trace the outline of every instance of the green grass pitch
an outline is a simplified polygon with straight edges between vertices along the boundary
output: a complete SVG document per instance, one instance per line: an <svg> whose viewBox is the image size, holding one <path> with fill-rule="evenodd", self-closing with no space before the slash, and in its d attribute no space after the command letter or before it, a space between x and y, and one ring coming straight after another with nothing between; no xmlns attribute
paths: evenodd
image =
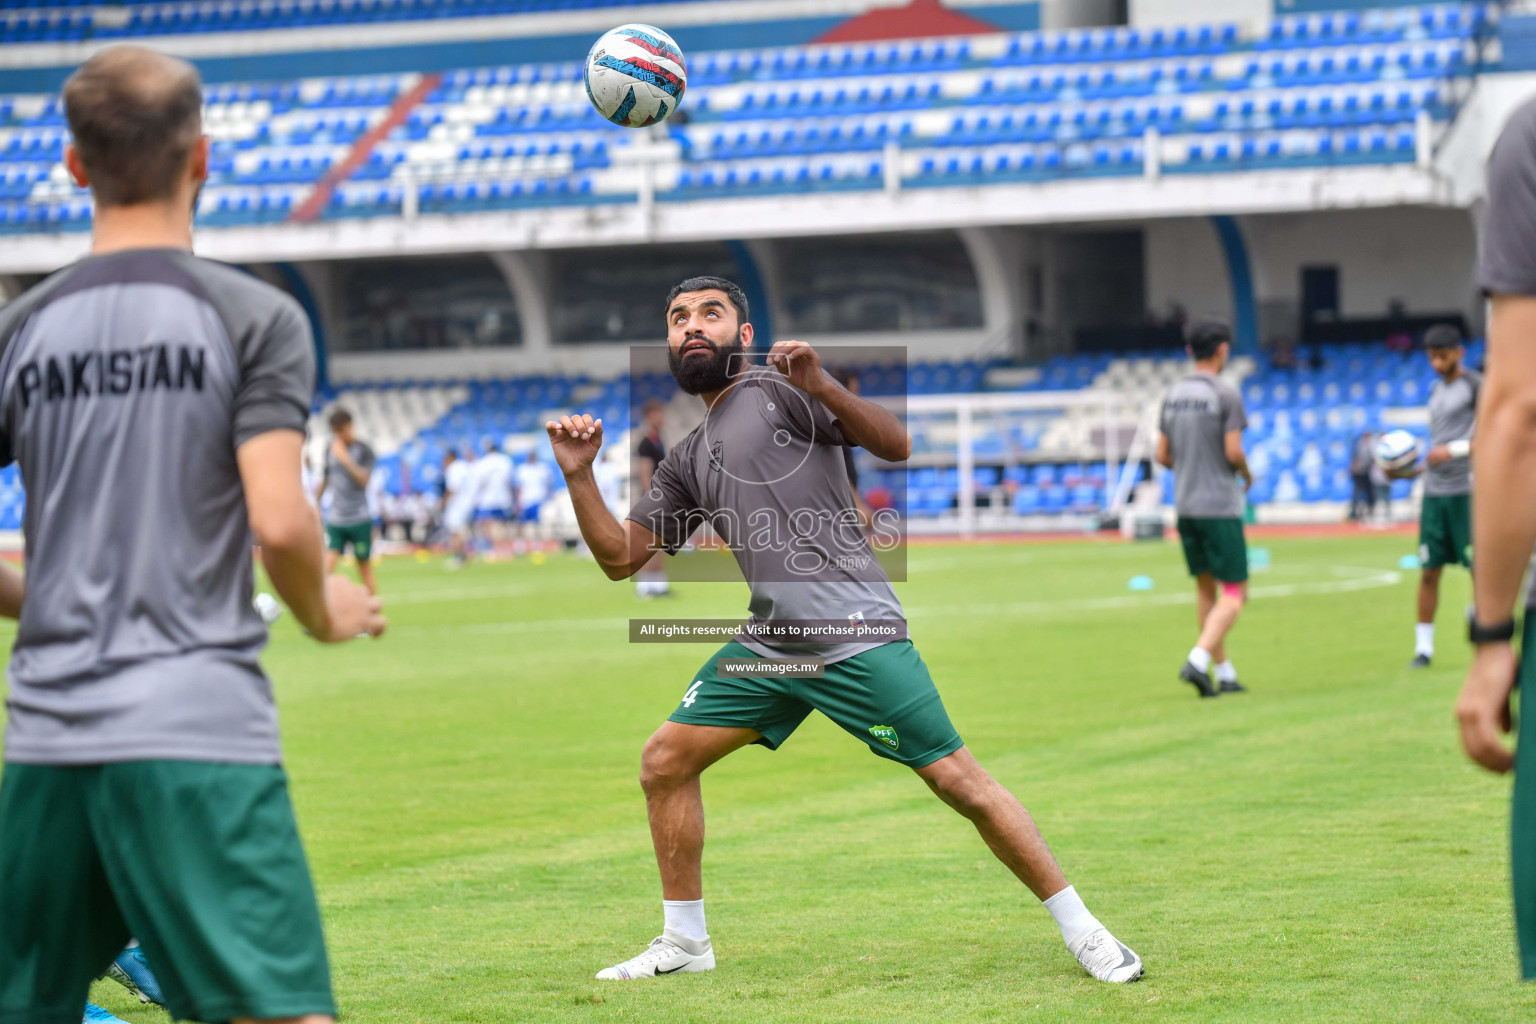
<svg viewBox="0 0 1536 1024"><path fill-rule="evenodd" d="M1409 672L1414 575L1395 571L1412 538L1365 534L1356 538L1259 540L1273 555L1230 647L1250 693L1202 703L1174 675L1193 638L1193 609L1177 546L1092 542L913 546L910 582L899 585L914 633L957 726L982 763L1024 800L1091 909L1146 959L1147 978L1125 988L1095 984L1072 962L1047 914L909 771L879 759L816 715L778 753L745 749L707 774L706 899L720 967L711 973L632 983L596 983L595 970L635 954L660 930L659 890L637 779L640 745L676 704L711 647L627 644L627 617L740 615L746 603L740 584L679 584L675 600L643 604L576 555L444 572L441 562L388 561L381 571L393 627L385 641L320 649L282 620L266 659L279 693L296 801L322 899L344 1019L371 1024L457 1022L1286 1021L1531 1021L1536 991L1517 982L1507 879L1508 782L1476 771L1460 755L1450 711L1468 657L1458 618L1470 591L1465 573L1447 572L1436 667ZM100 982L93 997L136 1024L166 1019ZM1152 593L1130 593L1127 579L1145 572L1157 581Z"/></svg>

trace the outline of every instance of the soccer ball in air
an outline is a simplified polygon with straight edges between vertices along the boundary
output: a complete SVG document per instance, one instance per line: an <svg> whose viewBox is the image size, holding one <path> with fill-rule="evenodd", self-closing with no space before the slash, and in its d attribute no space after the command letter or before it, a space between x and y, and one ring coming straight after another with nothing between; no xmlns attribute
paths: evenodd
<svg viewBox="0 0 1536 1024"><path fill-rule="evenodd" d="M1375 460L1380 467L1389 473L1398 473L1414 465L1421 455L1419 440L1406 430L1396 429L1384 433L1377 441L1373 452Z"/></svg>
<svg viewBox="0 0 1536 1024"><path fill-rule="evenodd" d="M657 28L642 24L627 24L611 30L598 39L587 56L584 71L584 81L590 101L605 118L623 127L644 127L661 122L678 108L686 88L687 68L682 52L669 35Z"/></svg>
<svg viewBox="0 0 1536 1024"><path fill-rule="evenodd" d="M267 625L272 625L281 617L282 607L272 594L263 592L255 595L252 605Z"/></svg>

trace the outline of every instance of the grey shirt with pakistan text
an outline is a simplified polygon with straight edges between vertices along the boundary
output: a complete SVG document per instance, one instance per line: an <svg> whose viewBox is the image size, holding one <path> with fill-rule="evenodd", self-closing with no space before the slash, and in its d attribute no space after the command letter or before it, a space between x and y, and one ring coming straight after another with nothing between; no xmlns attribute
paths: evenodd
<svg viewBox="0 0 1536 1024"><path fill-rule="evenodd" d="M308 321L290 297L242 272L177 250L133 250L91 257L59 272L0 310L0 464L18 463L26 491L27 590L9 665L4 759L21 764L85 764L154 759L277 764L282 756L271 687L257 660L267 632L252 604L252 538L235 450L252 437L278 429L303 431L314 386L314 358Z"/></svg>
<svg viewBox="0 0 1536 1024"><path fill-rule="evenodd" d="M1247 423L1242 397L1234 386L1211 374L1196 371L1174 384L1161 409L1160 430L1168 439L1174 467L1176 508L1178 515L1193 518L1241 518L1245 509L1245 495L1225 452L1225 436L1228 431L1244 429Z"/></svg>
<svg viewBox="0 0 1536 1024"><path fill-rule="evenodd" d="M1477 278L1478 286L1488 295L1536 296L1536 98L1524 102L1509 118L1488 160L1486 185L1487 199ZM1526 605L1536 609L1536 574L1533 578Z"/></svg>
<svg viewBox="0 0 1536 1024"><path fill-rule="evenodd" d="M366 482L360 485L336 457L331 448L326 449L326 489L332 498L327 514L327 522L335 526L347 526L371 522L373 517L369 511ZM353 441L348 447L349 457L363 473L366 481L375 464L375 457L371 447L359 441Z"/></svg>
<svg viewBox="0 0 1536 1024"><path fill-rule="evenodd" d="M721 398L699 426L669 451L656 468L651 487L635 504L627 517L655 532L668 554L677 552L702 522L709 521L732 550L751 589L749 608L752 621L813 620L832 623L881 620L901 623L898 635L873 642L833 642L779 647L742 634L737 641L761 656L822 656L829 664L906 636L902 607L858 522L842 452L847 440L828 409L771 370L753 369Z"/></svg>
<svg viewBox="0 0 1536 1024"><path fill-rule="evenodd" d="M1442 379L1435 380L1428 401L1432 446L1440 446L1455 441L1472 439L1474 431L1477 397L1482 381L1481 375L1473 371L1465 371L1449 384ZM1438 465L1428 466L1425 471L1425 496L1450 496L1471 494L1471 457L1464 456L1450 459Z"/></svg>

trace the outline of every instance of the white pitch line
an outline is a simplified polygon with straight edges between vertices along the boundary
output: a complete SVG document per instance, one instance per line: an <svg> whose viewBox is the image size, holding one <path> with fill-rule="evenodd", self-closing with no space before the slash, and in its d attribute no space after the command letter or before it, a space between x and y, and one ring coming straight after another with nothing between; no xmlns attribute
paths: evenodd
<svg viewBox="0 0 1536 1024"><path fill-rule="evenodd" d="M1195 594L1191 587L1180 592L1151 595L1120 595L1111 597L925 607L907 608L909 618L934 618L950 616L1011 615L1065 611L1100 611L1194 604ZM1402 572L1363 567L1336 566L1328 568L1335 574L1363 573L1343 579L1251 586L1249 593L1254 598L1277 598L1350 592L1394 586L1402 581ZM595 627L628 628L628 617L591 617L579 618L433 625L404 625L392 628L391 632L449 632L488 635L497 635L591 629Z"/></svg>
<svg viewBox="0 0 1536 1024"><path fill-rule="evenodd" d="M1193 604L1196 596L1192 588L1178 592L1155 595L1121 595L1112 597L984 604L908 608L909 617L969 616L986 613L1024 614L1060 611L1098 611ZM1348 592L1397 585L1403 577L1396 571L1363 570L1372 575L1340 580L1250 587L1249 596L1256 598L1268 598Z"/></svg>
<svg viewBox="0 0 1536 1024"><path fill-rule="evenodd" d="M530 584L508 585L504 584L497 586L464 587L399 591L387 591L382 595L386 608L393 605L444 602L489 598L521 596L535 592L540 589Z"/></svg>

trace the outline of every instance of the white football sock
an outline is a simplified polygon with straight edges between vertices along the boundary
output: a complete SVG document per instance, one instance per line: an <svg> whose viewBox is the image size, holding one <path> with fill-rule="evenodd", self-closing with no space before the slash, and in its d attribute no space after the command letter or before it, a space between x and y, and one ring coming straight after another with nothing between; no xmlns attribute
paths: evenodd
<svg viewBox="0 0 1536 1024"><path fill-rule="evenodd" d="M1415 653L1429 657L1433 657L1434 651L1434 623L1417 623L1415 627Z"/></svg>
<svg viewBox="0 0 1536 1024"><path fill-rule="evenodd" d="M663 901L665 929L692 941L703 942L709 940L705 925L704 903L701 899L694 901Z"/></svg>
<svg viewBox="0 0 1536 1024"><path fill-rule="evenodd" d="M1237 674L1233 662L1229 659L1217 664L1215 668L1215 672L1217 680L1223 682L1235 682L1237 679Z"/></svg>
<svg viewBox="0 0 1536 1024"><path fill-rule="evenodd" d="M1044 907L1050 912L1058 926L1065 942L1069 944L1084 935L1102 926L1100 922L1089 912L1073 886L1069 886L1042 902Z"/></svg>
<svg viewBox="0 0 1536 1024"><path fill-rule="evenodd" d="M1209 652L1198 646L1191 649L1187 661L1202 672L1208 672L1210 668L1212 660L1212 656Z"/></svg>

